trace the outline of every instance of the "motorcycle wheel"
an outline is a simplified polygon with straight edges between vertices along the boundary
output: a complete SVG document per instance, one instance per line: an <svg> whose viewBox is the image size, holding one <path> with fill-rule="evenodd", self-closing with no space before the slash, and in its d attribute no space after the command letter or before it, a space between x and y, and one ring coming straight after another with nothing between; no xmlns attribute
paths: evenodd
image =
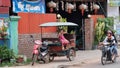
<svg viewBox="0 0 120 68"><path fill-rule="evenodd" d="M50 63L51 62L54 60L54 56L50 56L49 59Z"/></svg>
<svg viewBox="0 0 120 68"><path fill-rule="evenodd" d="M32 67L37 59L37 55L33 54L32 57Z"/></svg>
<svg viewBox="0 0 120 68"><path fill-rule="evenodd" d="M105 65L107 61L107 55L105 54L106 55L102 55L101 60L102 65Z"/></svg>
<svg viewBox="0 0 120 68"><path fill-rule="evenodd" d="M50 56L48 52L45 57L44 55L44 61L45 63L49 63L49 58Z"/></svg>
<svg viewBox="0 0 120 68"><path fill-rule="evenodd" d="M75 50L74 49L70 49L69 52L68 56L69 60L69 61L73 61L75 56Z"/></svg>

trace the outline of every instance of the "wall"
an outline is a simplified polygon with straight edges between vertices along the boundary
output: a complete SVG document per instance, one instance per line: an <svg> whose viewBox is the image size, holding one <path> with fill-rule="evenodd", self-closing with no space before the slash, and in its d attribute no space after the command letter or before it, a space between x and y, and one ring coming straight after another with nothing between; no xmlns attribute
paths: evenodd
<svg viewBox="0 0 120 68"><path fill-rule="evenodd" d="M94 29L97 22L97 19L100 18L104 18L104 15L91 15L91 19L93 19L94 25L93 23L94 27L93 25Z"/></svg>
<svg viewBox="0 0 120 68"><path fill-rule="evenodd" d="M18 13L18 14L21 18L18 25L19 25L18 28L19 34L29 34L40 33L41 31L41 29L39 25L43 23L50 22L55 22L56 20L56 14L45 14L31 13ZM43 28L43 33L46 32L55 32L56 31L56 27L46 27L48 28Z"/></svg>
<svg viewBox="0 0 120 68"><path fill-rule="evenodd" d="M18 48L19 50L19 54L24 55L25 55L29 58L33 57L32 56L32 52L34 43L34 40L39 39L41 39L41 28L39 26L40 24L48 22L56 22L56 14L44 14L30 13L18 13L18 15L22 18L19 20L18 27L19 37L18 35L19 40L18 38L19 42ZM57 36L55 32L56 32L56 27L50 27L48 28L44 27L42 28L43 30L44 35L43 33L42 36L43 37L52 37L50 36L55 37ZM32 34L33 38L30 37Z"/></svg>
<svg viewBox="0 0 120 68"><path fill-rule="evenodd" d="M9 7L11 7L11 5L10 0L0 0L0 18L10 17L9 16Z"/></svg>
<svg viewBox="0 0 120 68"><path fill-rule="evenodd" d="M11 2L10 1L12 0L0 0L0 6L7 7L11 7Z"/></svg>

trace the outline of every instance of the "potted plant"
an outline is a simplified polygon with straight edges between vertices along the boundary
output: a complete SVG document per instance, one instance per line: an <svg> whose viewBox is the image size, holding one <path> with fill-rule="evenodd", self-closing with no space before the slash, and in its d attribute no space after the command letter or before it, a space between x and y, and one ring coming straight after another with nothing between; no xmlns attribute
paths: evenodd
<svg viewBox="0 0 120 68"><path fill-rule="evenodd" d="M16 61L17 63L21 63L25 60L24 59L23 55L20 55L16 56Z"/></svg>

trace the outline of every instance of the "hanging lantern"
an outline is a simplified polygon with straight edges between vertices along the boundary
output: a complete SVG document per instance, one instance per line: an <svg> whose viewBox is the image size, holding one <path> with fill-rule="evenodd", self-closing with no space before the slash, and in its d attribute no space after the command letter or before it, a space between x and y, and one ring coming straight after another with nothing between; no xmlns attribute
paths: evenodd
<svg viewBox="0 0 120 68"><path fill-rule="evenodd" d="M54 10L52 9L55 8L56 8L56 3L52 1L50 1L50 3L49 1L47 5L50 9L51 14Z"/></svg>
<svg viewBox="0 0 120 68"><path fill-rule="evenodd" d="M70 3L67 3L66 5L67 11L68 13L72 13L73 8L74 10L74 5Z"/></svg>
<svg viewBox="0 0 120 68"><path fill-rule="evenodd" d="M81 4L79 7L80 11L81 9L82 17L84 15L84 11L88 8L88 6L84 4Z"/></svg>
<svg viewBox="0 0 120 68"><path fill-rule="evenodd" d="M94 13L97 14L97 12L100 8L99 5L95 4L93 5Z"/></svg>

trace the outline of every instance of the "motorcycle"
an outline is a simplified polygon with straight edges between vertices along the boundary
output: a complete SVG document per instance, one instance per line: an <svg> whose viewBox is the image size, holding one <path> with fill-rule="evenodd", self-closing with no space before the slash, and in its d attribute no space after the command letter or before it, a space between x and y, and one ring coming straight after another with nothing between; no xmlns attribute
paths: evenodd
<svg viewBox="0 0 120 68"><path fill-rule="evenodd" d="M114 46L113 42L107 42L106 44L105 42L102 48L102 52L101 61L102 65L105 65L107 61L112 61L110 62L115 63L116 62L116 58L117 56L115 52L115 49L113 48L111 53L111 47Z"/></svg>
<svg viewBox="0 0 120 68"><path fill-rule="evenodd" d="M48 57L49 58L48 48L46 44L42 44L42 42L38 40L35 40L35 43L33 49L32 60L32 64L33 66L35 61L40 61L38 62L43 61L44 63L48 63L49 61Z"/></svg>

